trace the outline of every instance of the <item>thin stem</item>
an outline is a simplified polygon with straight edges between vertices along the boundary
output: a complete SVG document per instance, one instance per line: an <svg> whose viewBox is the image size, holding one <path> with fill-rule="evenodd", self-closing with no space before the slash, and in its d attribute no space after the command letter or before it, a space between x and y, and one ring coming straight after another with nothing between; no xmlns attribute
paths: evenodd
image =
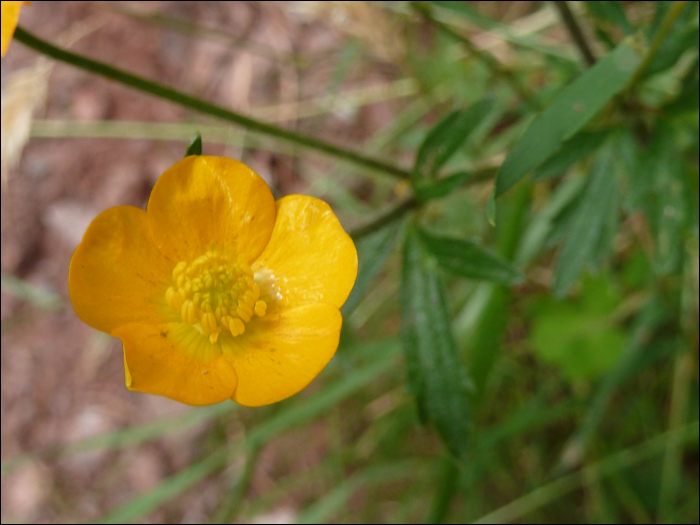
<svg viewBox="0 0 700 525"><path fill-rule="evenodd" d="M570 9L566 1L555 1L553 2L559 13L571 36L578 47L587 65L591 66L596 63L596 59L577 21L573 13Z"/></svg>
<svg viewBox="0 0 700 525"><path fill-rule="evenodd" d="M411 196L378 216L367 223L350 231L349 234L354 241L357 241L363 237L370 234L403 215L410 210L418 207L422 204L415 196ZM463 187L481 183L491 179L496 175L497 167L485 167L474 171L469 179L462 185ZM446 178L453 174L447 174Z"/></svg>
<svg viewBox="0 0 700 525"><path fill-rule="evenodd" d="M349 234L355 242L377 230L389 223L399 218L411 209L419 205L419 201L414 197L407 199L365 224L350 231Z"/></svg>
<svg viewBox="0 0 700 525"><path fill-rule="evenodd" d="M681 482L682 474L682 461L683 457L682 450L677 443L678 437L668 439L665 452L660 482L659 497L657 516L657 523L672 523L675 499ZM668 424L669 430L674 430L682 426L685 419L686 408L693 377L694 364L693 355L689 350L676 357L673 380L671 387L671 404Z"/></svg>
<svg viewBox="0 0 700 525"><path fill-rule="evenodd" d="M253 131L299 145L348 161L355 164L401 178L409 178L409 172L403 169L340 147L324 141L259 121L172 89L105 64L65 50L52 45L32 35L18 26L14 35L14 39L42 54L63 62L105 77L146 93L171 101L184 107L234 123Z"/></svg>
<svg viewBox="0 0 700 525"><path fill-rule="evenodd" d="M519 81L512 71L500 63L493 55L478 48L467 38L433 17L431 7L422 2L411 2L411 7L427 21L434 25L444 32L450 35L464 45L467 49L469 53L479 60L497 76L509 84L514 91L527 103L535 103L535 93Z"/></svg>
<svg viewBox="0 0 700 525"><path fill-rule="evenodd" d="M655 55L658 51L662 43L675 23L678 17L687 3L687 1L675 1L666 14L662 23L655 36L641 64L637 69L629 82L627 90L630 93L639 81Z"/></svg>
<svg viewBox="0 0 700 525"><path fill-rule="evenodd" d="M231 523L235 521L241 509L241 505L243 501L256 467L261 447L255 443L247 455L244 469L239 477L229 488L222 499L222 504L211 521L211 523Z"/></svg>
<svg viewBox="0 0 700 525"><path fill-rule="evenodd" d="M459 470L456 461L449 454L445 453L439 460L437 486L436 493L430 507L429 513L425 522L431 524L439 524L445 522L445 518L448 516L450 504L457 488L457 481L459 474Z"/></svg>

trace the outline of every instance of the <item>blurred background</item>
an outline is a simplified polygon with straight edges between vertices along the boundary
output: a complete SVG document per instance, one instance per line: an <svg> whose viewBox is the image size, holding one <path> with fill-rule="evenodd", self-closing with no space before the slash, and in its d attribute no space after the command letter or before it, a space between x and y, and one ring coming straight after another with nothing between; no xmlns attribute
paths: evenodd
<svg viewBox="0 0 700 525"><path fill-rule="evenodd" d="M447 168L472 172L466 184L419 207L421 225L441 234L473 240L517 266L526 278L512 286L442 274L454 338L471 377L468 453L462 462L453 461L432 425L423 426L409 390L399 334L402 255L398 245L400 221L357 242L361 261L377 267L344 309L344 330L337 356L306 390L283 402L256 410L226 403L200 409L125 389L120 341L87 327L73 312L66 288L70 258L91 219L108 207L127 204L143 207L159 174L183 157L188 142L199 130L206 154L242 159L268 182L276 196L303 192L327 200L351 233L412 194L408 182L211 118L40 55L14 40L2 62L2 297L2 521L19 523L92 521L165 523L450 522L698 522L698 2L686 2L639 83L638 96L618 113L608 108L602 116L624 131L612 149L620 165L620 189L609 209L587 208L586 181L600 142L594 128L571 154L540 166L534 175L499 198L495 213L489 205L496 171L535 116L566 85L585 71L587 61L555 2L37 2L23 8L19 24L44 40L258 119L318 137L409 170L426 135L452 109L469 107L490 95L495 102L487 117L450 159ZM567 2L594 57L600 60L626 38L643 54L666 19L671 2ZM585 223L586 213L610 216L598 246L561 294L551 292L561 261L560 247Z"/></svg>

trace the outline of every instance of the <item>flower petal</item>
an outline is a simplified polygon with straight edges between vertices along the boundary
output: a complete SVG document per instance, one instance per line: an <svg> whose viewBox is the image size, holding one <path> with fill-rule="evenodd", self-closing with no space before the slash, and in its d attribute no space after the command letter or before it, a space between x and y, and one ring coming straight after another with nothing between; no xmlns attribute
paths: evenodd
<svg viewBox="0 0 700 525"><path fill-rule="evenodd" d="M164 172L155 185L150 197L147 209L149 224L152 237L161 251L179 261L188 260L201 255L212 246L229 246L237 253L247 255L247 262L251 262L262 252L270 237L275 220L274 198L265 182L247 166L233 159L205 156L188 156Z"/></svg>
<svg viewBox="0 0 700 525"><path fill-rule="evenodd" d="M130 206L121 206L106 210L96 217L89 226L72 258L69 273L69 291L72 303L78 316L89 325L99 330L111 332L120 325L136 322L162 322L168 319L164 304L164 292L173 265L157 250L148 234L146 214L143 210Z"/></svg>
<svg viewBox="0 0 700 525"><path fill-rule="evenodd" d="M308 385L332 358L338 346L342 319L340 312L336 307L326 304L312 304L267 315L249 326L245 335L234 338L227 334L220 337L221 349L234 365L239 378L238 387L231 398L244 406L259 406L277 402L295 394Z"/></svg>
<svg viewBox="0 0 700 525"><path fill-rule="evenodd" d="M30 3L25 1L2 1L1 6L1 27L0 56L4 56L6 53L18 23L21 5Z"/></svg>
<svg viewBox="0 0 700 525"><path fill-rule="evenodd" d="M221 402L231 397L237 385L237 374L230 361L222 355L219 345L212 345L207 337L200 334L196 329L183 323L169 323L159 325L131 324L120 327L112 333L123 340L126 386L131 390L160 395L191 405L205 405Z"/></svg>
<svg viewBox="0 0 700 525"><path fill-rule="evenodd" d="M346 300L354 284L357 274L358 261L356 249L352 240L343 229L335 215L327 203L313 197L292 194L277 201L277 219L269 243L253 268L261 266L268 269L274 276L275 282L284 300L283 306L291 307L320 302L329 303L339 308Z"/></svg>

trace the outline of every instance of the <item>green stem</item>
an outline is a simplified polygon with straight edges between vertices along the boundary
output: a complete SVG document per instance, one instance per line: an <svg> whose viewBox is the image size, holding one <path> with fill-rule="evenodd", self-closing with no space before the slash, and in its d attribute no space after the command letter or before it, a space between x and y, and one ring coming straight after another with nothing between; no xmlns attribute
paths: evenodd
<svg viewBox="0 0 700 525"><path fill-rule="evenodd" d="M235 522L239 513L251 480L255 471L261 447L256 444L248 453L244 469L240 476L229 488L222 499L222 504L209 523L230 523Z"/></svg>
<svg viewBox="0 0 700 525"><path fill-rule="evenodd" d="M657 517L657 523L673 523L676 499L682 478L682 469L683 451L678 445L678 436L667 440L660 481L659 498ZM671 402L668 425L670 430L675 430L682 426L686 416L686 407L693 378L694 362L693 355L689 350L676 357L673 380L671 387Z"/></svg>
<svg viewBox="0 0 700 525"><path fill-rule="evenodd" d="M82 69L105 77L146 93L171 101L184 107L234 123L253 131L299 145L339 158L364 167L402 178L409 178L409 171L345 149L321 140L258 121L216 105L196 98L105 64L65 50L52 45L34 36L18 26L14 35L14 39L42 54Z"/></svg>
<svg viewBox="0 0 700 525"><path fill-rule="evenodd" d="M449 511L450 504L457 488L457 480L459 472L456 460L446 453L438 460L439 464L438 469L437 490L430 507L429 513L425 522L431 524L439 524L444 523Z"/></svg>
<svg viewBox="0 0 700 525"><path fill-rule="evenodd" d="M419 201L414 197L407 199L365 224L350 231L349 234L355 242L364 237L379 229L385 225L400 217L409 210L419 205Z"/></svg>
<svg viewBox="0 0 700 525"><path fill-rule="evenodd" d="M662 43L675 23L678 17L687 3L687 1L675 1L666 14L663 21L654 38L641 64L637 69L629 82L627 90L630 93L639 81L655 55L658 51Z"/></svg>
<svg viewBox="0 0 700 525"><path fill-rule="evenodd" d="M409 211L420 206L421 203L414 195L396 205L365 224L350 231L349 234L354 241L357 241L363 237L370 234L402 216ZM488 167L484 167L473 172L471 176L463 185L463 187L481 183L495 177L497 168ZM446 178L454 174L448 174Z"/></svg>
<svg viewBox="0 0 700 525"><path fill-rule="evenodd" d="M580 27L573 13L570 9L566 1L554 1L553 3L559 12L564 23L572 38L578 47L584 59L588 66L592 66L596 63L596 59L592 52Z"/></svg>
<svg viewBox="0 0 700 525"><path fill-rule="evenodd" d="M493 72L493 74L508 83L513 90L528 104L536 104L535 93L520 82L510 69L504 66L492 55L479 49L467 38L436 19L432 14L431 6L423 2L411 2L411 7L427 21L463 44L467 49L469 53L480 61Z"/></svg>

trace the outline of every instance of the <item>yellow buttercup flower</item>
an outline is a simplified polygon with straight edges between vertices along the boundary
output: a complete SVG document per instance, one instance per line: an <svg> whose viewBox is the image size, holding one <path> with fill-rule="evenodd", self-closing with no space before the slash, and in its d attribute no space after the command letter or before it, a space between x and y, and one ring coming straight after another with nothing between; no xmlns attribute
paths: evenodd
<svg viewBox="0 0 700 525"><path fill-rule="evenodd" d="M146 211L128 205L108 209L93 220L71 260L68 289L77 315L88 324L123 340L126 383L128 389L162 395L192 405L214 404L229 398L243 405L258 406L280 401L300 391L327 365L337 348L342 320L339 310L353 287L357 272L357 249L326 202L309 196L291 195L275 201L265 182L244 164L230 159L206 156L189 156L166 171L153 188Z"/></svg>
<svg viewBox="0 0 700 525"><path fill-rule="evenodd" d="M24 4L28 4L31 2L25 1L0 1L1 11L1 43L0 56L4 56L6 53L17 26L21 7Z"/></svg>

